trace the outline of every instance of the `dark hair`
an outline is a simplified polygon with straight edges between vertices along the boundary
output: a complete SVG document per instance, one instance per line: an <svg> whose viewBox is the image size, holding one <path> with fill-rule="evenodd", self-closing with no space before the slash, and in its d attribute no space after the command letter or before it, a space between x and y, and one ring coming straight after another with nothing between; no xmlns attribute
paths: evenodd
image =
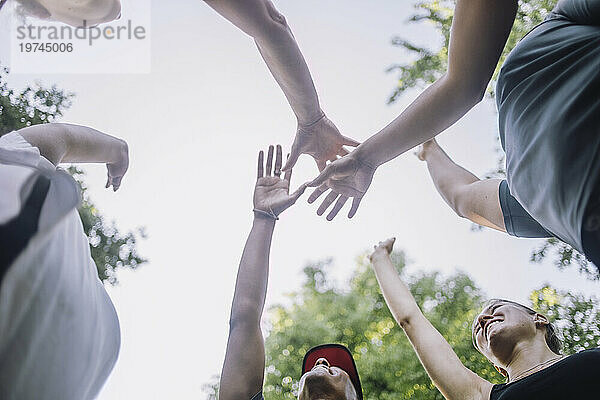
<svg viewBox="0 0 600 400"><path fill-rule="evenodd" d="M561 354L562 343L557 334L557 330L553 323L549 323L545 326L546 330L545 339L546 343L552 352L559 355ZM516 306L520 308L526 312L531 315L540 314L532 309L526 306L516 302L504 299L491 299L485 304L484 309L500 302L504 303L508 303ZM472 328L472 339L474 347L479 351L480 351L475 340ZM473 327L477 322L477 316L473 322Z"/></svg>

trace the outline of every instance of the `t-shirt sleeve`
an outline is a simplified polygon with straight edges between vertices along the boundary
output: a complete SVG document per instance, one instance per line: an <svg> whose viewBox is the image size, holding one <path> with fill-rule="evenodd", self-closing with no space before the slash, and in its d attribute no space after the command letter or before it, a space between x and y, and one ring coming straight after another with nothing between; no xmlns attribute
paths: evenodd
<svg viewBox="0 0 600 400"><path fill-rule="evenodd" d="M553 237L554 235L549 232L540 225L521 205L511 194L506 180L502 180L499 189L499 198L502 212L507 233L513 236L528 238L536 238Z"/></svg>

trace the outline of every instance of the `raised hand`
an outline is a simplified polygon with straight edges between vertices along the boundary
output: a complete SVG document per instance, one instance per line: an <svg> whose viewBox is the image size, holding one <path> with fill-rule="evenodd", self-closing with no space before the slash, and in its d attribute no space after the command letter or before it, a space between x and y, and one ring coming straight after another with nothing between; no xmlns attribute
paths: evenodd
<svg viewBox="0 0 600 400"><path fill-rule="evenodd" d="M335 161L340 156L345 156L349 152L342 146L358 146L360 143L350 138L341 135L336 126L324 115L320 119L308 126L299 125L297 131L291 150L290 155L283 169L285 171L293 167L301 154L309 154L315 159L319 171L325 170L326 161Z"/></svg>
<svg viewBox="0 0 600 400"><path fill-rule="evenodd" d="M309 187L317 187L309 197L308 202L312 203L325 192L330 189L332 190L323 201L317 211L317 215L322 215L329 206L337 199L337 201L332 209L327 216L327 220L331 221L337 214L349 198L353 198L352 205L347 218L352 218L355 214L365 193L370 185L376 168L370 166L354 157L352 153L329 164L326 167L317 178L308 184Z"/></svg>
<svg viewBox="0 0 600 400"><path fill-rule="evenodd" d="M374 251L369 257L370 260L373 261L381 256L388 256L392 253L394 244L395 242L395 238L390 238L382 242L381 241L376 245L374 247Z"/></svg>
<svg viewBox="0 0 600 400"><path fill-rule="evenodd" d="M422 161L426 161L427 155L429 150L436 147L440 147L435 139L435 138L427 141L420 145L414 153L417 157L418 159Z"/></svg>
<svg viewBox="0 0 600 400"><path fill-rule="evenodd" d="M116 156L116 161L107 163L107 181L105 187L108 188L112 185L113 187L113 191L117 191L121 184L122 179L128 169L129 164L128 147L126 143L122 141L124 145L118 150L118 154Z"/></svg>
<svg viewBox="0 0 600 400"><path fill-rule="evenodd" d="M292 172L291 168L286 171L283 179L280 178L282 161L282 149L280 145L277 145L276 155L274 168L272 172L274 146L269 146L266 164L266 175L265 177L264 156L263 150L259 152L258 163L257 180L254 193L254 210L263 215L269 215L274 218L277 218L279 214L294 204L297 200L304 192L307 186L306 183L302 185L293 193L289 195L289 189ZM270 175L273 171L273 176Z"/></svg>

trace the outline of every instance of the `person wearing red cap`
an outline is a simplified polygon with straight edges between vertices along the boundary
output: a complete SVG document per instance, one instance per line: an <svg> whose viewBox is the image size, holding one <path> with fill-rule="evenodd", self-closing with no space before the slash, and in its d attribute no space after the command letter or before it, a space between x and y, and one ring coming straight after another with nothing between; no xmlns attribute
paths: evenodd
<svg viewBox="0 0 600 400"><path fill-rule="evenodd" d="M377 279L387 304L396 321L406 334L426 371L438 390L449 400L469 399L478 400L552 400L597 398L600 391L600 380L596 377L600 360L600 348L589 349L569 356L561 354L561 342L558 337L556 328L549 321L547 317L521 304L508 300L496 299L489 301L481 312L473 321L472 338L475 348L484 355L508 381L502 384L493 384L479 376L464 365L446 340L424 316L408 288L402 281L390 258L395 239L389 239L378 244L370 257Z"/></svg>
<svg viewBox="0 0 600 400"><path fill-rule="evenodd" d="M306 189L306 184L301 185L294 193L289 194L290 180L293 171L289 168L281 179L282 149L278 144L273 165L274 147L270 145L265 166L263 152L259 151L257 180L254 192L254 218L252 228L243 251L239 267L231 311L229 337L220 381L219 396L220 400L262 400L265 363L264 341L260 326L261 317L264 307L267 286L269 266L269 258L272 236L276 221L281 213L294 204ZM326 344L310 349L304 359L298 397L301 400L318 399L363 400L359 376L350 351L342 345L334 344Z"/></svg>

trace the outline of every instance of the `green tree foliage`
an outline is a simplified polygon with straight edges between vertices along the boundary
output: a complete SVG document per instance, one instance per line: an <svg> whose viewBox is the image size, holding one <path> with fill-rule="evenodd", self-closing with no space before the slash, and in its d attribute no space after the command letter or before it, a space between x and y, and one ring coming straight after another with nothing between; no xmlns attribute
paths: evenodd
<svg viewBox="0 0 600 400"><path fill-rule="evenodd" d="M296 399L302 363L305 352L311 347L328 342L345 344L353 352L361 378L365 399L375 400L400 399L443 399L426 374L404 333L394 320L386 305L371 267L365 257L361 257L348 285L336 285L327 274L328 261L309 265L304 268L304 283L300 290L290 294L288 304L272 307L268 313L268 335L265 341L266 363L264 393L266 400ZM471 325L487 297L469 276L460 271L446 278L437 272L409 274L405 272L405 257L403 253L394 253L394 264L426 316L448 341L464 365L491 382L499 383L505 380L484 357L473 348L471 337ZM572 354L581 350L600 346L600 303L597 298L558 291L547 285L531 293L529 306L544 314L557 325L565 354ZM218 376L203 387L208 399L217 399Z"/></svg>
<svg viewBox="0 0 600 400"><path fill-rule="evenodd" d="M143 231L123 233L118 230L114 224L107 223L105 218L98 210L89 198L83 178L84 172L72 166L69 170L80 187L83 199L78 210L90 242L92 256L96 264L100 279L111 284L117 284L116 270L120 268L135 268L147 261L138 254L136 245L139 239L144 237ZM8 70L3 67L0 71L0 135L29 126L57 121L70 106L74 95L56 87L45 88L38 84L30 86L21 91L16 91L8 87L6 80Z"/></svg>
<svg viewBox="0 0 600 400"><path fill-rule="evenodd" d="M266 342L267 362L264 392L266 399L293 399L297 394L303 356L308 349L319 344L330 342L345 344L353 352L359 371L366 399L443 399L426 374L402 330L394 320L380 291L374 274L366 259L362 257L347 289L342 289L333 285L326 274L327 263L311 265L304 269L305 283L300 292L291 295L292 306L278 306L269 311L271 330ZM501 382L501 377L495 370L471 345L470 326L483 300L483 294L466 274L458 273L446 279L437 273L421 273L404 277L419 304L433 324L449 341L465 364L477 371L486 378L497 382ZM404 272L405 256L399 252L395 257L395 264L400 274Z"/></svg>
<svg viewBox="0 0 600 400"><path fill-rule="evenodd" d="M407 90L413 88L422 88L434 82L446 72L448 59L448 48L455 1L451 0L428 0L415 3L416 13L409 17L408 23L428 23L433 25L440 34L439 47L433 48L420 46L399 36L392 38L392 45L398 47L408 54L409 62L390 66L387 71L398 74L397 85L388 98L388 103L393 103ZM497 77L505 58L523 36L543 20L556 4L557 0L520 0L517 15L510 35L488 87L488 98L493 99ZM556 239L552 238L544 241L542 245L532 251L530 261L539 263L548 258L560 269L575 265L582 274L592 280L600 280L600 272L585 257L570 246ZM498 145L499 158L497 164L487 177L505 177L504 154Z"/></svg>

